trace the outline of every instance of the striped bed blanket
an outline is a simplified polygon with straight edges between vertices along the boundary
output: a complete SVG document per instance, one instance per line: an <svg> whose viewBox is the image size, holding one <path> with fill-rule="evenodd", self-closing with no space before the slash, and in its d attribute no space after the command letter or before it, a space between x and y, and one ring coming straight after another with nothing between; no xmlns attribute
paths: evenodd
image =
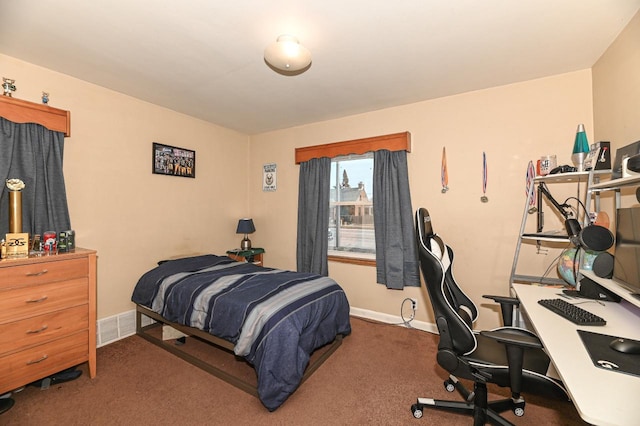
<svg viewBox="0 0 640 426"><path fill-rule="evenodd" d="M141 277L133 292L132 301L157 313L167 320L202 330L232 343L236 355L244 357L256 370L258 382L257 389L261 401L271 412L279 407L299 385L312 352L316 349L334 340L337 335L350 334L349 304L342 288L330 278L318 275L266 268L247 263L236 262L225 256L205 255L164 262Z"/></svg>

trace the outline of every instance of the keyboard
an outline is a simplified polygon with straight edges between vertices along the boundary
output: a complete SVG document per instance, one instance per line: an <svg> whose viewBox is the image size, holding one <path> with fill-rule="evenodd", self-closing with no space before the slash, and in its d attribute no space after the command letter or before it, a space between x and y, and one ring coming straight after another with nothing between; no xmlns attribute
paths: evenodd
<svg viewBox="0 0 640 426"><path fill-rule="evenodd" d="M578 325L599 326L606 325L606 321L602 318L580 307L561 299L543 299L538 301L539 304L568 320L569 320Z"/></svg>

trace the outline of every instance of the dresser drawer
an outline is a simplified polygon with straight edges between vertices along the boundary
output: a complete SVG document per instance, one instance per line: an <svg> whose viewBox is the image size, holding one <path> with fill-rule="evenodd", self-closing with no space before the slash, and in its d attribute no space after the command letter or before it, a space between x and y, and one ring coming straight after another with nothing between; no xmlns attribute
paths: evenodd
<svg viewBox="0 0 640 426"><path fill-rule="evenodd" d="M82 258L66 259L62 256L52 256L57 260L49 261L40 261L25 265L11 266L12 260L3 260L0 269L0 289L21 287L26 286L61 281L88 276L88 264L87 260Z"/></svg>
<svg viewBox="0 0 640 426"><path fill-rule="evenodd" d="M33 286L9 290L0 289L0 324L16 321L34 316L48 313L66 308L88 303L89 294L88 289L88 277L73 280Z"/></svg>
<svg viewBox="0 0 640 426"><path fill-rule="evenodd" d="M0 355L18 351L23 349L37 345L84 330L88 328L88 304L83 305L47 314L37 316L5 324L0 324Z"/></svg>
<svg viewBox="0 0 640 426"><path fill-rule="evenodd" d="M17 388L88 360L88 331L83 331L67 337L59 339L18 352L0 357L0 394Z"/></svg>

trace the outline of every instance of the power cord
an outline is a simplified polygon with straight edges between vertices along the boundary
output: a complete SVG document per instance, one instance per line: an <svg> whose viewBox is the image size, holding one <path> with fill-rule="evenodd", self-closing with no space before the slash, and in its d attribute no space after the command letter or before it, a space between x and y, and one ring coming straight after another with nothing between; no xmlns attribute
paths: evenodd
<svg viewBox="0 0 640 426"><path fill-rule="evenodd" d="M414 328L410 323L415 319L415 313L417 308L415 299L410 298L406 298L402 301L400 311L400 316L403 322L394 325L403 325L408 328ZM411 315L409 319L405 319L404 314L404 307L407 302L411 303L410 304L411 310Z"/></svg>
<svg viewBox="0 0 640 426"><path fill-rule="evenodd" d="M401 304L400 316L402 320L402 322L395 323L383 322L372 320L362 317L357 317L361 320L375 324L387 325L394 326L403 325L408 328L415 328L409 323L415 319L415 313L417 309L417 303L416 299L409 298L405 298ZM407 302L411 303L411 308L412 312L410 318L405 319L403 311L404 311L404 307Z"/></svg>
<svg viewBox="0 0 640 426"><path fill-rule="evenodd" d="M568 205L569 200L575 200L577 203L582 209L586 216L588 216L588 212L584 204L579 198L573 196L566 198L563 204L564 205ZM576 207L575 209L573 206L569 206L573 211L576 216L576 219L579 215L579 209Z"/></svg>
<svg viewBox="0 0 640 426"><path fill-rule="evenodd" d="M557 263L565 249L563 249L549 264L549 265L543 274L538 282L541 285L544 279L551 271L554 266L557 266ZM567 246L568 249L571 246Z"/></svg>

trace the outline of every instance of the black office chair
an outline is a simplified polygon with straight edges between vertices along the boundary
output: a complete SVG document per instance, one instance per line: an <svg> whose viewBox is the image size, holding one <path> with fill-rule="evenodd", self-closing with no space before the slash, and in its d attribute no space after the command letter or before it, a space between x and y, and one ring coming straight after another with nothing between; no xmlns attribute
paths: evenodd
<svg viewBox="0 0 640 426"><path fill-rule="evenodd" d="M546 375L551 361L543 351L540 341L532 332L512 325L512 309L520 303L516 298L493 296L485 296L501 304L505 326L490 331L472 332L472 323L477 319L478 311L474 304L457 285L452 272L453 252L433 230L429 214L424 207L416 212L416 228L421 269L432 305L439 334L437 363L451 374L444 384L449 393L457 390L465 401L448 401L420 398L410 407L415 418L422 417L424 409L438 409L473 415L475 425L482 425L488 422L497 425L512 425L498 413L511 410L518 416L524 415L525 402L520 394L522 390L562 398L568 401L568 396L560 381L551 378ZM502 387L511 387L511 398L488 402L487 383L494 383ZM473 393L467 390L458 378L475 381Z"/></svg>

